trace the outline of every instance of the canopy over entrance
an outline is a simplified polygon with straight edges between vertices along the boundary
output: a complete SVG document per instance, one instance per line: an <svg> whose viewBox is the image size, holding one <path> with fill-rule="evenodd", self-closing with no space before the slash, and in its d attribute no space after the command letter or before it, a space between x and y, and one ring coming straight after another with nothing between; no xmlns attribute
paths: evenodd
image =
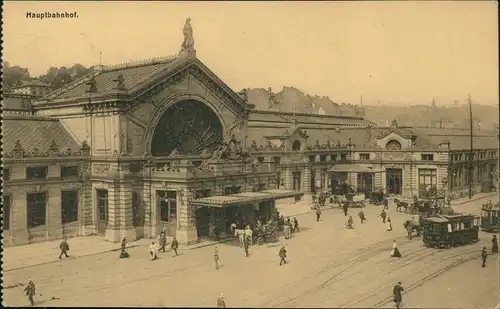
<svg viewBox="0 0 500 309"><path fill-rule="evenodd" d="M327 172L348 173L376 173L381 172L383 171L374 168L373 166L364 164L336 164Z"/></svg>
<svg viewBox="0 0 500 309"><path fill-rule="evenodd" d="M293 191L283 190L275 189L277 190L268 190L257 192L247 192L234 194L223 196L216 196L200 198L195 200L191 201L191 205L198 206L220 207L243 204L248 204L266 201L275 200L294 197L303 195L303 192L297 192Z"/></svg>

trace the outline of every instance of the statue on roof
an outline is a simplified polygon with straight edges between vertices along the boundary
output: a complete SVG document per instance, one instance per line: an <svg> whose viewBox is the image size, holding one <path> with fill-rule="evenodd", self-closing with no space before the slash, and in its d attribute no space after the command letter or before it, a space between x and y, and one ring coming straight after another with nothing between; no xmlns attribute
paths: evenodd
<svg viewBox="0 0 500 309"><path fill-rule="evenodd" d="M187 17L183 30L184 40L182 44L182 48L181 51L186 51L191 52L189 51L194 51L194 43L193 30L190 23L191 19Z"/></svg>
<svg viewBox="0 0 500 309"><path fill-rule="evenodd" d="M115 88L116 89L121 90L125 90L125 81L123 75L122 76L121 74L116 77L118 78L113 79L113 83L114 82L116 83Z"/></svg>

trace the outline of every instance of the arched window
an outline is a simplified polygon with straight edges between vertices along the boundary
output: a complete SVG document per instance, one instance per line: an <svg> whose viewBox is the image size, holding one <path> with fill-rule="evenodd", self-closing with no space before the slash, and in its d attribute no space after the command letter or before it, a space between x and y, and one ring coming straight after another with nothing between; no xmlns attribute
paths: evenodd
<svg viewBox="0 0 500 309"><path fill-rule="evenodd" d="M295 140L292 145L292 151L300 151L301 147L301 145L300 141L296 140Z"/></svg>
<svg viewBox="0 0 500 309"><path fill-rule="evenodd" d="M396 140L389 140L386 145L386 149L391 150L401 150L402 148L402 147L401 143Z"/></svg>

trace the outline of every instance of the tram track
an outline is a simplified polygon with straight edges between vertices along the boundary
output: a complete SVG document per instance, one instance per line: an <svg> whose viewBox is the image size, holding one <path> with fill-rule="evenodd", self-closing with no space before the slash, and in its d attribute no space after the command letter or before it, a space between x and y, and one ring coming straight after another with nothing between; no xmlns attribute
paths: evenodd
<svg viewBox="0 0 500 309"><path fill-rule="evenodd" d="M313 280L322 275L336 268L349 264L344 271L358 264L360 264L368 260L374 256L383 252L389 252L392 240L384 240L375 243L363 248L363 253L361 255L356 251L349 252L341 255L340 259L337 259L309 275L304 276L294 282L284 285L279 288L279 292L275 293L271 296L269 301L267 301L259 306L260 307L278 306L291 300L289 299L278 304L274 304L276 299L278 299L286 294L291 294L291 290L299 288L303 286L306 280ZM336 275L326 280L321 285L325 286L336 278ZM307 291L295 296L292 300L300 298L302 294L308 294L311 292ZM399 237L393 240L402 241L407 237ZM354 261L350 260L354 257Z"/></svg>
<svg viewBox="0 0 500 309"><path fill-rule="evenodd" d="M426 270L438 268L437 270L432 272L421 279L417 279L417 284L421 285L450 269L477 257L478 259L478 250L475 249L458 252L452 256L446 256L445 259L435 254L427 255L436 257L426 262L422 265L422 263L418 264L422 266L415 270L415 273L419 274ZM400 272L401 268L392 270L385 276L391 278L383 283L384 284L377 283L373 293L366 293L366 289L363 293L367 295L359 297L353 297L354 300L337 305L343 308L353 306L357 307L357 305L373 297L380 295L381 291L388 291L388 295L392 293L391 288L394 286L395 282L402 281L407 282L406 276L398 276L398 272ZM413 284L405 285L405 292L408 292L415 288ZM385 298L382 305L392 300L392 295ZM354 286L349 286L343 290L347 290ZM377 307L374 305L370 305L370 307ZM360 284L367 283L367 280Z"/></svg>
<svg viewBox="0 0 500 309"><path fill-rule="evenodd" d="M287 307L292 307L296 306L309 297L313 297L332 284L340 282L353 277L358 278L359 274L366 272L363 268L353 272L348 272L354 269L360 264L371 259L376 259L381 256L376 254L382 241L372 246L371 250L353 261L345 263L345 259L330 264L323 268L325 272L336 268L334 264L338 265L343 268L319 284L309 284L301 279L298 284L302 286L312 286L299 293L294 293L289 290L286 290L287 295L296 295L295 297L286 299L280 302L269 302L265 304L274 307L286 306ZM404 263L400 265L401 259L392 259L387 264L385 260L378 261L377 265L382 261L387 269L382 269L374 275L352 284L334 292L334 295L327 299L331 299L335 296L350 290L360 285L367 284L378 278L399 272L403 269L414 265L419 262L417 265L422 265L421 261L425 261L425 265L419 271L425 270L431 263L436 264L443 263L443 251L430 249L422 246L412 250L408 250L405 254ZM460 250L454 257L461 255L469 251ZM385 245L383 249L380 253L390 252ZM410 244L406 244L400 247L404 248ZM477 254L477 250L469 250L473 252ZM395 266L398 267L391 270L390 268ZM389 285L394 284L391 280ZM449 258L445 256L445 260Z"/></svg>

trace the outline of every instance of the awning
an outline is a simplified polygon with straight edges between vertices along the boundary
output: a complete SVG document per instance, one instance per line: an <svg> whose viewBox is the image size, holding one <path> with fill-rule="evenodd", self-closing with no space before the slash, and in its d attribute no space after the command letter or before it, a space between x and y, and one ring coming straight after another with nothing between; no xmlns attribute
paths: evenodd
<svg viewBox="0 0 500 309"><path fill-rule="evenodd" d="M375 169L373 166L364 164L336 164L327 172L335 172L340 173L338 172L357 173L374 173L381 172L381 170Z"/></svg>
<svg viewBox="0 0 500 309"><path fill-rule="evenodd" d="M275 200L299 196L304 194L301 192L292 191L275 189L276 190L266 190L258 192L247 192L234 194L223 196L216 196L206 197L197 199L190 201L191 205L200 206L221 207L242 204L251 204L260 202L265 201Z"/></svg>

